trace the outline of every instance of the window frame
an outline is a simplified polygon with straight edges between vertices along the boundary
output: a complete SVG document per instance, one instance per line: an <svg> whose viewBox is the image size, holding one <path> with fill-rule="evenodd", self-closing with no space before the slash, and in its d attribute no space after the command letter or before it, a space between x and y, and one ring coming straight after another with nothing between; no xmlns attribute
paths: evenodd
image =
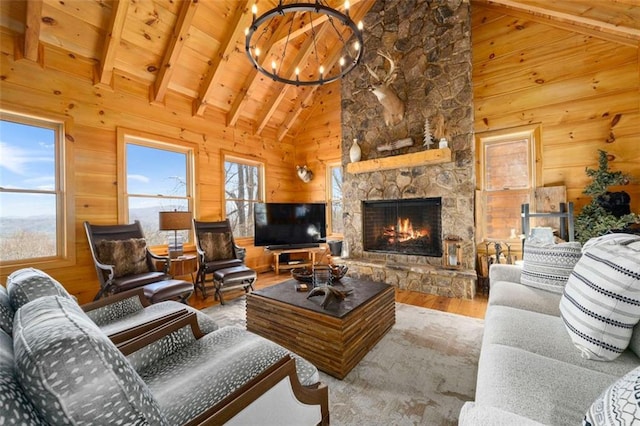
<svg viewBox="0 0 640 426"><path fill-rule="evenodd" d="M227 219L226 210L226 205L227 201L226 194L226 175L225 162L231 162L258 167L258 174L259 184L258 193L259 199L254 203L266 202L266 164L262 162L249 157L226 151L221 151L221 158L220 170L221 176L221 215L223 219ZM234 235L234 240L238 243L246 245L249 243L254 246L254 236L238 236Z"/></svg>
<svg viewBox="0 0 640 426"><path fill-rule="evenodd" d="M486 215L487 206L486 199L489 193L495 194L511 192L516 193L528 194L530 207L535 211L535 194L536 188L543 186L542 171L542 151L541 128L540 123L529 125L483 132L475 133L476 169L476 238L477 242L498 240L514 242L520 242L519 237L514 240L507 238L488 237ZM527 139L528 146L527 151L527 159L529 171L529 186L525 188L496 190L490 191L486 189L485 175L486 157L485 152L487 145L518 141L517 140Z"/></svg>
<svg viewBox="0 0 640 426"><path fill-rule="evenodd" d="M5 102L0 110L0 119L30 126L48 128L54 130L56 144L54 157L55 165L55 190L47 193L55 193L56 203L56 255L52 256L25 259L7 260L0 259L0 265L4 268L17 269L27 266L36 266L43 269L50 268L73 266L76 262L75 201L75 188L73 180L74 160L74 139L72 135L73 121L70 117L51 113L44 113L40 111L10 104ZM3 192L19 193L28 192L34 193L38 191L19 191L3 189Z"/></svg>
<svg viewBox="0 0 640 426"><path fill-rule="evenodd" d="M129 223L129 195L127 189L127 145L133 141L136 145L182 153L186 154L187 162L187 171L186 196L188 208L194 218L198 217L197 212L199 207L197 194L198 170L195 165L199 154L199 148L198 144L179 140L147 132L127 128L117 127L117 183L118 223ZM195 251L193 229L189 229L188 240L184 242L184 252ZM164 254L168 251L165 243L159 245L149 246L155 253ZM160 199L165 198L158 195Z"/></svg>
<svg viewBox="0 0 640 426"><path fill-rule="evenodd" d="M333 202L339 198L333 196L333 169L340 168L343 176L343 183L344 181L344 172L342 164L340 160L326 162L326 193L325 198L327 207L326 210L326 215L327 229L329 230L328 235L336 237L343 236L344 233L334 232L333 227L333 216L332 214ZM342 197L340 200L344 212L344 201Z"/></svg>

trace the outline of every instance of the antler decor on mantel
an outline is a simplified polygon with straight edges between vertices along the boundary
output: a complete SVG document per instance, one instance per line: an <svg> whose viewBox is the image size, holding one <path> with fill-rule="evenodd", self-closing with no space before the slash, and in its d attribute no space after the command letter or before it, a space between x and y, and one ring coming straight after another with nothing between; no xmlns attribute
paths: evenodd
<svg viewBox="0 0 640 426"><path fill-rule="evenodd" d="M405 106L403 102L392 89L391 84L397 76L396 66L394 61L388 53L378 50L377 54L389 61L390 69L382 78L365 63L365 67L375 80L375 82L369 86L369 90L374 94L384 109L383 116L386 126L399 124L403 120L405 111Z"/></svg>

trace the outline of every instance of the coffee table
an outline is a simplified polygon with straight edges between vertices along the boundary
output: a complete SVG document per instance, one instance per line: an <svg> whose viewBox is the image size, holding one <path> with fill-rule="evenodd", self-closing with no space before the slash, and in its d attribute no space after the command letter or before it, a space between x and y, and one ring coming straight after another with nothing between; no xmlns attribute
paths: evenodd
<svg viewBox="0 0 640 426"><path fill-rule="evenodd" d="M295 288L297 281L292 279L270 287L254 291L246 296L246 315L247 329L271 340L306 358L321 370L339 379L343 379L395 323L395 295L394 288L387 284L367 280L344 277L335 286L342 289L353 289L352 293L341 303L331 302L325 310L320 306L323 299L321 295L307 299L308 292L298 292Z"/></svg>

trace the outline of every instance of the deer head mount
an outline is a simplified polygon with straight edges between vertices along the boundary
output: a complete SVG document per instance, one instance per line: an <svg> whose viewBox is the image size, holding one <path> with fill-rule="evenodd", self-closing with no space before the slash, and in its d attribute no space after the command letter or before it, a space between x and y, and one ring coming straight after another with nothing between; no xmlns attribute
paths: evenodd
<svg viewBox="0 0 640 426"><path fill-rule="evenodd" d="M397 72L394 61L389 54L378 50L377 54L381 56L389 62L389 70L382 78L373 70L369 66L365 64L365 66L375 81L369 85L369 89L377 98L383 108L383 116L386 126L399 124L403 120L405 109L404 103L391 88L391 84L397 76Z"/></svg>

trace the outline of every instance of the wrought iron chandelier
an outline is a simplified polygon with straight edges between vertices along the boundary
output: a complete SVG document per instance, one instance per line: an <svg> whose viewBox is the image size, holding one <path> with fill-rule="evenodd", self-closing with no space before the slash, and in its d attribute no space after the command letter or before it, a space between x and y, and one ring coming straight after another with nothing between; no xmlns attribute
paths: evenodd
<svg viewBox="0 0 640 426"><path fill-rule="evenodd" d="M349 0L344 3L344 13L318 1L306 3L300 2L285 4L280 0L278 5L258 17L256 4L252 6L253 20L251 26L245 30L245 49L248 57L257 70L275 81L298 86L322 85L342 78L359 64L363 54L362 22L356 24L349 15ZM319 53L323 46L332 46L326 52L336 52L326 56ZM307 39L302 42L296 39L303 34L307 34ZM340 46L335 50L335 42ZM273 37L281 39L273 41ZM353 43L348 41L354 37Z"/></svg>

